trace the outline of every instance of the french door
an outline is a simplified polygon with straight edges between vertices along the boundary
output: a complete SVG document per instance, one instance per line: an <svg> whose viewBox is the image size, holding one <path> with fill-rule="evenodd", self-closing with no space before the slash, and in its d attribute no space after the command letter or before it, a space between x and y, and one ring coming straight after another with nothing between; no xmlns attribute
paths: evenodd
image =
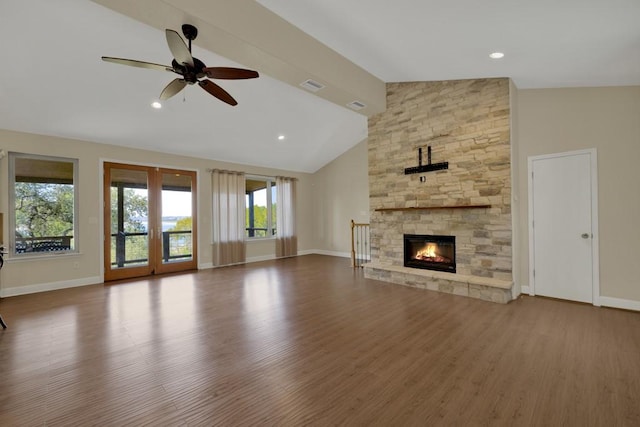
<svg viewBox="0 0 640 427"><path fill-rule="evenodd" d="M104 253L105 281L114 280L187 270L197 268L196 172L188 171L104 162Z"/></svg>

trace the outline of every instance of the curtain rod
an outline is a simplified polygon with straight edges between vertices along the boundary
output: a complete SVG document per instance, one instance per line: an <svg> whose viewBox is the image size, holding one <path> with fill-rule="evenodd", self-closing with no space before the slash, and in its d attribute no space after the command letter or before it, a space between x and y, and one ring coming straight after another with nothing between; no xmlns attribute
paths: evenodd
<svg viewBox="0 0 640 427"><path fill-rule="evenodd" d="M227 173L242 174L246 175L250 177L263 178L267 179L270 178L285 178L298 181L299 179L295 177L289 177L281 175L265 175L250 173L239 171L226 170L222 169L212 168L208 168L207 167L206 172L212 173L215 171L223 172Z"/></svg>
<svg viewBox="0 0 640 427"><path fill-rule="evenodd" d="M215 168L207 168L206 171L210 173L212 173L215 171L228 173L241 174L245 174L245 172L239 171L228 170Z"/></svg>

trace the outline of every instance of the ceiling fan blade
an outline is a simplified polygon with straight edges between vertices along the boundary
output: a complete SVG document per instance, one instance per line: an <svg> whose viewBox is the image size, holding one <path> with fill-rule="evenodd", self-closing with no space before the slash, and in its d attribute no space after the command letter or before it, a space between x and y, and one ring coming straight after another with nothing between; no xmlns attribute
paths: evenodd
<svg viewBox="0 0 640 427"><path fill-rule="evenodd" d="M218 85L213 82L209 80L204 80L197 82L201 87L209 93L222 101L228 104L233 106L237 105L237 102L231 95Z"/></svg>
<svg viewBox="0 0 640 427"><path fill-rule="evenodd" d="M259 76L257 71L245 69L228 67L210 67L202 69L204 73L208 78L225 79L247 79L258 78Z"/></svg>
<svg viewBox="0 0 640 427"><path fill-rule="evenodd" d="M190 51L181 36L174 30L166 29L166 37L169 48L172 54L176 60L179 64L187 64L192 67L194 66L194 61Z"/></svg>
<svg viewBox="0 0 640 427"><path fill-rule="evenodd" d="M159 99L164 100L168 99L180 92L187 84L185 80L176 78L167 85L163 90L160 95Z"/></svg>
<svg viewBox="0 0 640 427"><path fill-rule="evenodd" d="M102 61L110 62L118 64L131 66L140 68L153 69L163 71L168 71L172 72L174 71L172 67L165 65L147 62L122 58L118 58L102 56Z"/></svg>

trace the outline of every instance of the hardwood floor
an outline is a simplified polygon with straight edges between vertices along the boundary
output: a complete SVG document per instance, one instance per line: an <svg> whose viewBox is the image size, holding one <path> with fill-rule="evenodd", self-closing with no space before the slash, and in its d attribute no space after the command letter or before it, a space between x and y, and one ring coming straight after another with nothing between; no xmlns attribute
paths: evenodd
<svg viewBox="0 0 640 427"><path fill-rule="evenodd" d="M301 257L113 284L92 286L2 299L0 310L9 328L0 332L0 426L170 425L338 425L423 426L441 425L640 426L640 314L525 296L507 306L364 279L360 270L352 270L347 259L311 255Z"/></svg>

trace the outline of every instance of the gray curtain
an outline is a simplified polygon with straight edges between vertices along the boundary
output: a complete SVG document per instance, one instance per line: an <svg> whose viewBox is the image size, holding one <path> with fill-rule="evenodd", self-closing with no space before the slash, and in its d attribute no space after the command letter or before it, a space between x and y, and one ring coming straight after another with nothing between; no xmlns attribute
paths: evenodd
<svg viewBox="0 0 640 427"><path fill-rule="evenodd" d="M296 210L296 178L276 177L276 189L277 193L276 210L276 257L288 257L297 255Z"/></svg>
<svg viewBox="0 0 640 427"><path fill-rule="evenodd" d="M245 174L240 172L213 170L212 175L213 253L213 266L220 266L246 262L245 231Z"/></svg>

